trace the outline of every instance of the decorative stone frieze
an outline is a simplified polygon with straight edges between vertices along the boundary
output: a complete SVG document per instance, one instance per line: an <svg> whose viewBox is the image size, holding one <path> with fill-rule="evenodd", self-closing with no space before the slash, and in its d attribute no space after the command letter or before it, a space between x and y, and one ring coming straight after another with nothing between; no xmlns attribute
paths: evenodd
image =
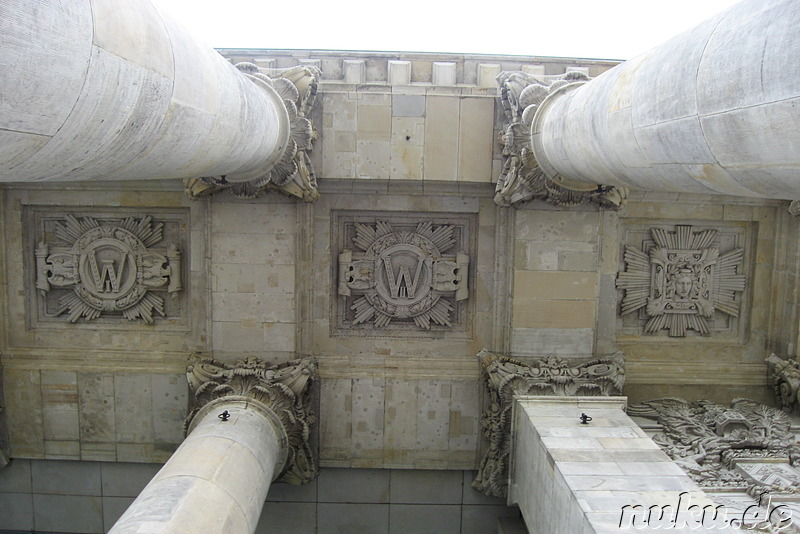
<svg viewBox="0 0 800 534"><path fill-rule="evenodd" d="M361 326L368 326L371 331L413 330L456 329L463 324L463 303L469 296L469 276L470 258L467 252L469 244L465 225L430 219L421 222L386 218L372 222L352 220L341 229L349 238L338 255L338 280L337 289L341 311L341 325L356 333Z"/></svg>
<svg viewBox="0 0 800 534"><path fill-rule="evenodd" d="M762 492L800 494L800 443L790 429L790 420L784 412L747 399L736 399L727 407L705 400L688 403L680 399L658 399L627 407L628 415L654 419L662 427L653 437L654 441L700 485L706 488L757 493Z"/></svg>
<svg viewBox="0 0 800 534"><path fill-rule="evenodd" d="M506 497L510 450L511 410L515 395L540 395L571 396L575 395L608 396L621 394L625 376L623 355L619 352L606 356L587 359L548 357L525 362L483 350L478 355L490 402L481 420L484 435L490 445L481 462L473 487L485 494Z"/></svg>
<svg viewBox="0 0 800 534"><path fill-rule="evenodd" d="M40 298L39 311L46 317L66 316L73 323L82 319L90 321L103 317L116 317L153 323L156 316L168 316L163 293L173 296L182 291L182 255L175 241L164 242L164 223L155 221L151 216L96 217L66 214L61 218L42 220L42 228L37 227L39 240L35 250L35 286Z"/></svg>
<svg viewBox="0 0 800 534"><path fill-rule="evenodd" d="M616 286L624 291L621 307L621 316L643 310L647 318L643 329L645 334L654 334L667 328L670 337L685 337L689 329L706 336L711 333L710 325L717 311L738 318L740 311L740 294L745 290L746 276L743 272L743 249L739 247L722 254L716 242L719 233L717 229L696 230L691 225L676 225L673 230L657 227L650 228L653 244L647 250L626 244L624 251L625 271L618 274Z"/></svg>
<svg viewBox="0 0 800 534"><path fill-rule="evenodd" d="M588 202L610 209L620 209L629 194L626 188L599 186L588 190L570 189L569 185L547 177L534 158L531 143L531 128L535 113L547 96L568 84L589 81L587 74L573 71L559 76L532 75L523 72L503 71L497 78L499 87L498 92L504 111L503 156L503 167L496 186L495 202L501 206L511 206L537 198L557 206L573 206Z"/></svg>
<svg viewBox="0 0 800 534"><path fill-rule="evenodd" d="M213 400L226 397L237 398L248 398L276 415L288 439L288 456L283 471L276 480L293 484L307 483L318 475L318 465L310 441L311 427L317 419L311 407L311 388L316 376L316 363L311 359L298 359L272 366L255 357L248 357L232 365L195 354L190 360L187 370L187 379L190 387L192 407L184 426L186 431L202 407Z"/></svg>
<svg viewBox="0 0 800 534"><path fill-rule="evenodd" d="M787 411L796 413L800 413L800 362L789 359L785 360L778 357L774 354L770 354L766 359L771 379L779 405Z"/></svg>
<svg viewBox="0 0 800 534"><path fill-rule="evenodd" d="M197 198L225 189L229 190L235 197L244 199L255 198L266 189L273 189L308 202L316 201L319 196L315 174L308 154L311 150L316 134L312 125L308 118L314 106L321 72L315 66L297 66L282 70L276 70L269 76L263 73L254 63L240 63L235 66L257 83L265 83L274 89L283 100L289 119L291 131L288 145L281 159L265 174L242 180L234 180L225 175L185 180L185 191L190 198Z"/></svg>

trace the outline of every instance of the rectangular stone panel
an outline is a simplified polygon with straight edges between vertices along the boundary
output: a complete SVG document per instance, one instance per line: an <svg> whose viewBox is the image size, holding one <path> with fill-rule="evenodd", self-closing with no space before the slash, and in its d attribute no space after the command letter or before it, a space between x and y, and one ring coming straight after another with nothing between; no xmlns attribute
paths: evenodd
<svg viewBox="0 0 800 534"><path fill-rule="evenodd" d="M475 215L445 213L334 211L332 215L331 249L332 287L334 292L331 312L332 334L339 336L360 336L427 337L433 334L462 336L470 330L474 308L477 223Z"/></svg>
<svg viewBox="0 0 800 534"><path fill-rule="evenodd" d="M61 208L55 211L52 207L30 205L23 209L25 284L29 287L27 317L30 328L61 328L70 323L82 328L136 328L143 324L150 324L159 330L187 330L188 324L189 210L158 208L147 210L122 208L110 209Z"/></svg>

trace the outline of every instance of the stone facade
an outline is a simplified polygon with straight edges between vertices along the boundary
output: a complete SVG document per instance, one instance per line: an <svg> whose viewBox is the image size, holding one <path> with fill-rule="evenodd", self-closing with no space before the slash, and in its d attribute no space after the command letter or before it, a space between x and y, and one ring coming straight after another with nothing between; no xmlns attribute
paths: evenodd
<svg viewBox="0 0 800 534"><path fill-rule="evenodd" d="M670 395L727 404L739 396L774 403L764 358L770 350L796 360L798 348L798 222L787 213L784 201L698 194L631 191L618 207L589 202L557 207L534 195L497 205L497 183L508 169L502 134L508 126L494 77L504 70L549 77L579 69L594 78L613 62L529 58L401 54L224 50L228 60L252 62L269 75L299 66L320 69L315 106L306 110L316 135L306 169L314 169L320 198L312 204L275 192L241 200L222 190L191 200L180 181L6 184L0 190L0 298L5 310L0 328L4 418L11 466L0 471L0 530L53 530L43 511L57 507L102 510L62 528L81 533L106 531L138 489L114 487L114 478L121 472L144 478L180 444L190 396L184 373L188 356L200 351L225 366L252 355L280 364L305 356L317 360L319 379L308 400L319 421L309 429L309 446L319 461L322 475L308 487L271 490L265 514L277 519L261 533L300 516L302 528L345 527L350 532L429 532L490 532L499 516L519 514L502 501L483 496L469 486L492 443L481 435L483 413L493 402L474 356L485 348L526 365L556 357L570 370L582 361L621 351L625 359L625 381L605 393L628 395L632 403ZM716 249L730 297L713 297L714 317L703 315L707 332L689 328L682 337L646 327L649 318L628 310L630 292L651 291L651 263L637 270L626 260L626 248L647 256L657 246L701 256ZM158 254L156 283L147 290L163 302L126 319L121 309L97 314L74 307L59 314L57 289L68 295L76 285L54 284L56 253L88 258L93 250L99 263L91 290L114 289L114 281L145 272L132 267L149 254ZM59 241L56 228L73 224L124 229L144 244L131 253L92 236L84 247L76 244L89 228ZM690 226L691 232L716 231L711 241L667 248L651 236L652 228L677 233ZM397 310L399 299L448 302L414 313ZM704 281L700 259L673 267L693 270L689 292ZM150 243L144 233L163 223L163 239ZM619 284L623 272L648 279L640 284ZM366 298L378 284L386 294L378 305ZM399 240L383 249L375 245L382 234ZM681 299L677 274L671 274L669 289ZM68 480L84 472L85 488ZM169 291L179 273L181 289Z"/></svg>

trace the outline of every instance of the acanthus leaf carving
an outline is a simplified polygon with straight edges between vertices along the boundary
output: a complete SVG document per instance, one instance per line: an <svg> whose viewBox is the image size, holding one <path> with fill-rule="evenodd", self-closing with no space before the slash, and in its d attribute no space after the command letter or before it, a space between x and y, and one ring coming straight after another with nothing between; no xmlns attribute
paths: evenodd
<svg viewBox="0 0 800 534"><path fill-rule="evenodd" d="M151 217L128 217L122 220L99 220L92 217L77 217L68 214L56 227L56 243L39 243L35 251L36 271L35 287L43 295L55 288L71 288L72 292L60 297L57 315L67 312L69 322L75 322L82 318L92 320L109 313L118 313L130 320L140 319L147 323L153 323L155 314L165 316L163 297L153 293L153 289L164 289L173 295L182 289L181 274L181 254L174 242L163 249L150 248L163 240L163 223L154 223Z"/></svg>
<svg viewBox="0 0 800 534"><path fill-rule="evenodd" d="M187 369L187 377L191 393L191 409L184 424L184 432L188 430L191 421L204 405L213 400L229 396L245 396L259 402L275 414L283 426L288 438L288 456L283 470L276 480L296 485L306 483L314 479L318 473L318 464L310 442L311 427L317 419L311 407L311 387L316 377L316 363L311 358L297 359L272 366L258 358L250 357L238 361L232 365L195 353L190 359Z"/></svg>
<svg viewBox="0 0 800 534"><path fill-rule="evenodd" d="M267 75L253 63L240 63L235 66L256 83L265 84L275 90L282 99L289 118L290 133L287 145L280 159L264 175L244 181L234 181L223 175L188 179L184 181L185 193L194 200L227 189L233 196L243 199L257 198L264 190L271 189L307 202L315 202L319 197L316 176L309 155L317 134L309 118L315 103L321 72L318 68L311 66L297 66L286 69L277 69Z"/></svg>
<svg viewBox="0 0 800 534"><path fill-rule="evenodd" d="M545 98L567 84L589 81L588 76L577 71L555 76L537 76L517 71L504 71L498 77L498 94L504 110L503 153L503 167L496 186L495 203L504 207L515 205L534 199L539 199L557 206L573 206L589 202L604 208L618 210L629 196L626 188L601 185L591 190L580 190L570 189L558 181L547 177L534 158L531 142L531 126L536 111Z"/></svg>
<svg viewBox="0 0 800 534"><path fill-rule="evenodd" d="M632 246L625 246L623 258L627 269L618 274L616 285L625 292L621 306L621 315L633 313L643 308L649 317L643 331L648 334L654 334L666 328L670 337L684 337L689 329L704 335L710 335L710 325L716 310L737 318L740 311L740 299L736 296L745 290L747 276L742 273L743 249L737 248L722 254L714 244L719 230L711 229L696 231L689 225L676 225L672 232L661 228L651 228L650 232L655 245L646 252Z"/></svg>
<svg viewBox="0 0 800 534"><path fill-rule="evenodd" d="M605 396L621 394L625 378L624 357L620 351L611 355L588 358L561 358L553 356L525 362L483 349L478 356L489 397L489 404L481 419L481 427L490 446L480 463L478 472L472 486L483 493L505 498L507 492L511 431L511 410L515 395L550 395L559 396L586 395Z"/></svg>

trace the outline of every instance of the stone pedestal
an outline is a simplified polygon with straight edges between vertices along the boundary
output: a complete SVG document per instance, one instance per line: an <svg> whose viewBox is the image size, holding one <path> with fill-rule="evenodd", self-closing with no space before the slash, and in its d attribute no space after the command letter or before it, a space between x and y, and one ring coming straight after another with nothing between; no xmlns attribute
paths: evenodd
<svg viewBox="0 0 800 534"><path fill-rule="evenodd" d="M647 532L668 529L675 532L694 532L699 528L712 528L718 532L733 532L721 517L712 517L716 505L623 411L627 400L623 397L558 397L522 396L515 400L512 429L511 463L508 502L518 504L532 534L577 534L614 533L630 529ZM708 505L711 511L701 519L702 510ZM580 421L583 414L590 418L585 424Z"/></svg>

